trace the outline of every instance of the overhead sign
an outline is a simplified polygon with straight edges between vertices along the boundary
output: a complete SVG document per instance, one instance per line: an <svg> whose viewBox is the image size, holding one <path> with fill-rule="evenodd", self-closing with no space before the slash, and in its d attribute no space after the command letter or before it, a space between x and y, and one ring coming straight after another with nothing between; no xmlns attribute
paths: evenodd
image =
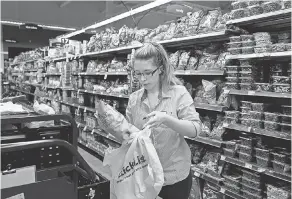
<svg viewBox="0 0 292 199"><path fill-rule="evenodd" d="M40 30L44 29L36 24L28 23L26 23L19 26L20 29L31 30Z"/></svg>

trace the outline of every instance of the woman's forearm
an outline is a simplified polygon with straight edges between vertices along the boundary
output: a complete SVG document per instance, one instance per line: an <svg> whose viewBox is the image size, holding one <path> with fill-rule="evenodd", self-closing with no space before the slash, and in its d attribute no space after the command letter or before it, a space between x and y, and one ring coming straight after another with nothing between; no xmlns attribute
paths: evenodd
<svg viewBox="0 0 292 199"><path fill-rule="evenodd" d="M201 130L201 124L200 122L183 120L178 119L168 115L167 114L164 124L173 130L179 133L184 136L191 137L195 137L200 134Z"/></svg>

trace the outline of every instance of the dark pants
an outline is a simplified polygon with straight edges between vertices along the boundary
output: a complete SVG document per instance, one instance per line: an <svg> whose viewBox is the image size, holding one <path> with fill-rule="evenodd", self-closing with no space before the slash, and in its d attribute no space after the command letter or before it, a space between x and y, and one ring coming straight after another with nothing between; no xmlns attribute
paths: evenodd
<svg viewBox="0 0 292 199"><path fill-rule="evenodd" d="M169 185L163 186L158 196L164 199L188 199L190 194L190 192L192 185L192 179L191 170L187 178L183 180L172 185Z"/></svg>

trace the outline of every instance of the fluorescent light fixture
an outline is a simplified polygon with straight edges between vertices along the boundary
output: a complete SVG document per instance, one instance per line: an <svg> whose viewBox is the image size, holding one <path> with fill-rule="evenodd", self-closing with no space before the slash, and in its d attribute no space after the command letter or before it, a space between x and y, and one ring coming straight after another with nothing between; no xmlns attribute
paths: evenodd
<svg viewBox="0 0 292 199"><path fill-rule="evenodd" d="M5 42L10 43L17 43L17 41L12 39L6 39Z"/></svg>
<svg viewBox="0 0 292 199"><path fill-rule="evenodd" d="M74 31L77 29L75 28L70 28L58 26L41 25L40 25L38 23L38 26L46 29L60 30L69 31ZM1 19L1 24L9 25L13 25L17 26L25 24L25 23L20 22L6 21L2 21Z"/></svg>
<svg viewBox="0 0 292 199"><path fill-rule="evenodd" d="M80 30L75 31L68 34L59 36L59 37L64 38L69 38L71 37L82 33L89 29L94 29L114 22L138 13L154 8L167 3L171 2L171 0L157 0L155 1L137 8L121 14L111 18L107 19L103 21L87 27Z"/></svg>
<svg viewBox="0 0 292 199"><path fill-rule="evenodd" d="M8 52L6 51L2 52L1 50L0 54L4 54L8 55Z"/></svg>

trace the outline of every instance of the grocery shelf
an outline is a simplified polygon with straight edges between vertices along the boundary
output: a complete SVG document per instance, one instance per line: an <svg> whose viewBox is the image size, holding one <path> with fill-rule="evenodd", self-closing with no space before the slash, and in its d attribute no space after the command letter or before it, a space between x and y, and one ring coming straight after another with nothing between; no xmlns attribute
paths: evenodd
<svg viewBox="0 0 292 199"><path fill-rule="evenodd" d="M277 11L274 12L266 13L248 17L244 17L244 18L227 21L227 25L234 25L242 27L247 27L251 29L258 28L270 27L274 29L278 28L289 27L291 26L291 9L286 9Z"/></svg>
<svg viewBox="0 0 292 199"><path fill-rule="evenodd" d="M260 53L246 54L232 55L228 55L227 54L226 59L270 59L278 59L290 58L291 60L291 51L286 51L284 52L274 52Z"/></svg>
<svg viewBox="0 0 292 199"><path fill-rule="evenodd" d="M225 72L222 70L187 70L183 71L175 71L174 74L177 75L187 75L185 76L190 75L199 75L214 76L223 76Z"/></svg>
<svg viewBox="0 0 292 199"><path fill-rule="evenodd" d="M229 93L230 94L235 95L252 96L264 97L277 98L284 98L291 99L291 93L278 93L274 92L258 91L253 91L241 90L231 89ZM226 91L228 91L227 89Z"/></svg>
<svg viewBox="0 0 292 199"><path fill-rule="evenodd" d="M45 77L46 76L61 76L63 74L59 73L43 73Z"/></svg>
<svg viewBox="0 0 292 199"><path fill-rule="evenodd" d="M162 44L165 47L173 47L177 46L181 47L183 45L191 45L201 43L205 43L219 41L229 40L229 35L227 34L227 30L222 30L224 31L218 31L214 32L204 33L192 36L183 37L179 38L174 38L169 40L159 41L158 43Z"/></svg>
<svg viewBox="0 0 292 199"><path fill-rule="evenodd" d="M87 111L87 110L94 113L97 111L93 108L89 107L88 107L78 104L69 102L61 101L60 102L60 103L70 106L82 109L85 111Z"/></svg>
<svg viewBox="0 0 292 199"><path fill-rule="evenodd" d="M206 180L208 182L210 182L214 184L218 184L218 185L222 183L224 179L225 178L219 178L212 176L209 174L204 172L200 169L195 166L197 165L191 165L192 173L193 171L193 176Z"/></svg>
<svg viewBox="0 0 292 199"><path fill-rule="evenodd" d="M229 157L222 155L221 156L221 160L238 166L252 170L275 178L289 182L291 182L291 178L289 174L286 174L278 173L272 170L273 169L263 168L262 167L255 165L257 164L242 161L238 159Z"/></svg>
<svg viewBox="0 0 292 199"><path fill-rule="evenodd" d="M24 72L37 72L39 70L37 69L26 69L28 70L24 70Z"/></svg>
<svg viewBox="0 0 292 199"><path fill-rule="evenodd" d="M30 95L35 95L32 93L24 91L14 88L10 88L10 89L20 92Z"/></svg>
<svg viewBox="0 0 292 199"><path fill-rule="evenodd" d="M78 123L77 121L77 125L79 128L79 126L83 128L87 127L86 128L86 130L91 131L93 133L95 133L103 137L116 143L121 145L121 143L115 139L115 137L110 134L105 132L101 129L95 128L94 129L85 125L86 124Z"/></svg>
<svg viewBox="0 0 292 199"><path fill-rule="evenodd" d="M84 150L89 151L92 153L96 154L101 157L102 161L104 157L104 156L105 155L96 149L92 147L88 144L84 142L79 139L78 140L78 145L82 147Z"/></svg>
<svg viewBox="0 0 292 199"><path fill-rule="evenodd" d="M107 96L122 98L129 98L129 95L119 94L112 94L104 92L89 91L87 90L82 89L78 89L78 92L82 92L92 94Z"/></svg>
<svg viewBox="0 0 292 199"><path fill-rule="evenodd" d="M76 75L85 76L90 76L105 75L127 75L129 74L125 71L118 71L114 72L87 72L79 73Z"/></svg>
<svg viewBox="0 0 292 199"><path fill-rule="evenodd" d="M131 50L135 48L138 48L142 46L142 44L140 45L135 45L134 47L134 45L119 47L117 48L104 50L96 52L90 52L80 55L83 57L96 57L101 56L106 54L115 53L131 53Z"/></svg>
<svg viewBox="0 0 292 199"><path fill-rule="evenodd" d="M287 140L291 140L291 136L277 131L270 131L263 129L254 128L243 125L237 124L230 124L225 127L226 128L231 129L239 131L248 132L246 133L251 133L259 135L281 139Z"/></svg>
<svg viewBox="0 0 292 199"><path fill-rule="evenodd" d="M247 199L245 198L241 195L237 193L232 192L232 191L227 189L226 187L222 187L219 192L228 196L235 199Z"/></svg>
<svg viewBox="0 0 292 199"><path fill-rule="evenodd" d="M186 139L195 141L201 143L216 147L217 148L221 148L222 144L222 142L221 141L210 138L204 137L200 137L198 136L194 138L192 138L185 136Z"/></svg>
<svg viewBox="0 0 292 199"><path fill-rule="evenodd" d="M12 64L11 65L11 66L15 66L16 65L29 63L37 61L42 60L42 58L37 58L39 59L36 59L25 61Z"/></svg>
<svg viewBox="0 0 292 199"><path fill-rule="evenodd" d="M207 110L219 112L223 112L228 109L228 108L224 106L214 105L202 103L194 103L194 104L197 110L198 109Z"/></svg>
<svg viewBox="0 0 292 199"><path fill-rule="evenodd" d="M25 83L24 81L23 85L24 84L32 86L37 86L35 87L40 86L44 86L42 84L38 84L30 83Z"/></svg>

